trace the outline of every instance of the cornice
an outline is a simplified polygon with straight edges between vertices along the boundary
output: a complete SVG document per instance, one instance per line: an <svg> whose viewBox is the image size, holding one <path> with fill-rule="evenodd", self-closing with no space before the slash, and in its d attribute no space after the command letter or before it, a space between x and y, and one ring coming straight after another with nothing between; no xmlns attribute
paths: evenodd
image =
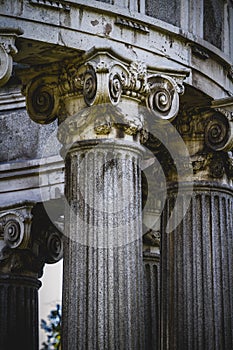
<svg viewBox="0 0 233 350"><path fill-rule="evenodd" d="M23 96L21 92L8 92L10 93L6 93L0 94L0 109L1 111L5 111L15 109L24 108L26 107L25 96Z"/></svg>

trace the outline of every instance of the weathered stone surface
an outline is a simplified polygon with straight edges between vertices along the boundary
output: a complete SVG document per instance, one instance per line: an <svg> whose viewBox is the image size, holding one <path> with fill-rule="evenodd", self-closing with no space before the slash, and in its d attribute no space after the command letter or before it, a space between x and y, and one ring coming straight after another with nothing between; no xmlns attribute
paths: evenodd
<svg viewBox="0 0 233 350"><path fill-rule="evenodd" d="M69 206L66 213L66 230L67 240L64 253L63 315L63 348L73 350L78 348L105 349L144 349L144 315L143 288L142 242L141 205L140 176L139 165L141 148L131 142L108 141L81 142L69 152L66 162L66 195Z"/></svg>
<svg viewBox="0 0 233 350"><path fill-rule="evenodd" d="M67 159L65 185L68 199L73 206L72 220L67 220L66 232L73 238L81 238L83 242L68 240L65 252L64 301L64 350L86 347L106 349L116 348L129 349L158 348L161 341L162 349L232 349L232 307L230 292L232 288L232 221L231 217L233 165L232 146L232 105L226 107L225 98L232 96L233 86L232 62L227 55L232 54L232 33L233 9L231 1L200 0L178 1L121 0L117 1L55 0L2 1L0 19L3 26L22 27L25 33L14 42L19 52L13 57L19 65L17 71L22 84L30 117L35 121L46 124L58 118L60 125L68 117L64 130L59 129L59 137L64 144L63 153L71 153ZM20 200L47 201L61 197L63 190L63 166L60 158L45 159L40 165L41 149L57 125L39 127L27 120L22 97L12 89L10 80L0 97L1 141L1 205L13 205ZM176 192L176 182L195 184L193 197L186 215L181 201L183 220L173 233L166 234L166 217L162 223L162 263L159 271L158 227L151 227L144 237L144 275L143 279L142 244L140 239L119 248L105 248L105 244L123 238L129 240L133 233L141 235L141 213L138 207L141 199L140 175L134 176L133 168L139 143L148 137L145 127L145 116L151 120L152 130L160 130L155 118L170 120L186 142L190 157L190 163L185 163L179 175L174 160L164 145L159 146L155 136L150 138L147 145L159 159L171 188L164 214L170 213ZM7 282L9 295L22 300L21 293L31 293L31 300L36 306L35 285L30 290L32 283L25 275L33 279L39 265L29 264L36 253L23 249L17 251L8 247L4 250L1 273L18 273L21 287L15 288L13 279ZM50 262L60 254L55 250L51 257L46 246L37 240L40 259L39 270L45 261ZM108 148L115 139L122 140L116 154L118 161L107 159ZM127 230L119 227L132 215L137 217L137 225ZM132 141L134 150L128 155L127 162L118 163L127 146ZM103 168L106 182L95 173L102 157L107 164ZM162 338L159 338L159 294L162 301ZM88 151L92 139L98 140L102 148ZM48 232L41 223L44 219L43 214L36 223L39 231ZM60 145L56 142L46 155L51 157ZM7 232L21 226L22 222L15 220ZM1 298L11 308L3 286ZM15 321L15 314L9 310L9 325ZM153 219L154 212L146 212L147 223ZM124 203L131 200L134 204L124 211ZM173 147L181 157L182 152L174 141ZM156 186L154 202L161 199ZM50 235L55 238L53 247L59 247L57 236ZM162 288L159 292L159 272L162 278ZM192 167L193 174L185 172L185 167ZM80 195L79 184L84 190L84 198ZM1 66L6 56L2 49ZM148 110L140 115L142 106ZM184 80L186 85L184 95L182 85ZM22 347L27 348L28 344L26 339ZM144 304L142 299L144 278ZM110 106L98 108L103 103ZM120 214L114 215L116 207ZM98 213L90 205L91 201ZM44 237L49 242L47 232ZM43 196L38 193L41 187Z"/></svg>
<svg viewBox="0 0 233 350"><path fill-rule="evenodd" d="M41 284L38 280L32 277L25 277L13 275L0 274L0 301L1 305L0 318L1 329L0 334L0 348L3 350L10 350L19 348L26 350L38 350L38 289Z"/></svg>
<svg viewBox="0 0 233 350"><path fill-rule="evenodd" d="M160 254L149 251L144 250L143 254L144 270L144 293L145 319L144 323L145 329L145 340L146 344L145 349L155 350L159 349L160 345Z"/></svg>
<svg viewBox="0 0 233 350"><path fill-rule="evenodd" d="M166 222L174 202L175 197L171 191L168 198L163 220L161 263L162 267L162 283L161 287L162 297L161 313L162 319L162 349L229 349L233 347L232 302L232 285L233 281L232 270L233 261L232 216L232 189L199 182L195 185L190 207L181 224L172 232L165 232ZM184 204L181 202L180 211Z"/></svg>
<svg viewBox="0 0 233 350"><path fill-rule="evenodd" d="M154 17L166 22L170 23L179 27L180 25L180 6L181 6L179 1L168 1L170 0L162 1L164 0L154 2L153 0L146 0L145 2L145 6L146 14L149 16Z"/></svg>
<svg viewBox="0 0 233 350"><path fill-rule="evenodd" d="M224 23L224 1L210 0L204 0L204 38L212 44L219 48L220 49L222 49L223 45L223 41L224 39L222 35L223 31Z"/></svg>
<svg viewBox="0 0 233 350"><path fill-rule="evenodd" d="M42 130L42 128L29 119L28 115L25 109L14 111L7 111L0 114L0 145L1 143L0 160L2 162L6 162L16 160L23 160L30 159L41 158L43 152L43 148L44 144L48 137L54 130L56 128L56 124L50 125ZM54 154L53 148L50 155Z"/></svg>
<svg viewBox="0 0 233 350"><path fill-rule="evenodd" d="M42 283L37 279L42 276L44 264L56 262L62 258L62 247L63 247L61 235L52 225L41 206L39 204L33 209L34 203L29 202L10 208L1 209L0 214L0 300L1 304L0 313L0 348L4 350L11 350L16 348L28 350L38 350L38 290Z"/></svg>

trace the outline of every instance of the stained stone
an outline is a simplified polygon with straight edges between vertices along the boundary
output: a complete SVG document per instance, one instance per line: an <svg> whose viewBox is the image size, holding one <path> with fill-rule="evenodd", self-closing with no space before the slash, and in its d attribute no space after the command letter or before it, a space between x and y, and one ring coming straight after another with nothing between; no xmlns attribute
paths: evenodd
<svg viewBox="0 0 233 350"><path fill-rule="evenodd" d="M140 179L139 165L141 154L140 147L130 142L107 142L101 141L96 143L90 142L80 142L68 155L66 161L66 195L70 208L66 213L66 241L64 253L63 310L63 347L70 350L83 349L144 349L144 319L143 286L142 243Z"/></svg>
<svg viewBox="0 0 233 350"><path fill-rule="evenodd" d="M195 185L194 192L188 212L179 226L172 233L167 233L165 229L168 216L174 202L174 195L172 190L169 195L163 218L162 247L161 258L162 280L161 284L162 298L161 312L162 322L162 349L187 349L191 350L206 349L231 349L233 345L233 306L232 299L233 277L232 271L233 261L232 214L233 205L232 188L223 186L207 184L202 181ZM183 203L179 209L182 210Z"/></svg>

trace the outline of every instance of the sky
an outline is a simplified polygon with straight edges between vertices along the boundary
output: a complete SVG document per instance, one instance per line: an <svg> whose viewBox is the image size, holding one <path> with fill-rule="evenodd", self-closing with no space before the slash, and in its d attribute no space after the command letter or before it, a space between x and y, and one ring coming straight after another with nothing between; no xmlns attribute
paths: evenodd
<svg viewBox="0 0 233 350"><path fill-rule="evenodd" d="M61 261L55 264L50 264L52 265L47 264L45 265L43 277L41 278L42 286L39 290L39 349L41 349L42 342L48 340L45 331L40 328L41 319L47 320L47 316L49 315L51 310L56 308L57 303L61 304L62 292L62 267L63 259Z"/></svg>

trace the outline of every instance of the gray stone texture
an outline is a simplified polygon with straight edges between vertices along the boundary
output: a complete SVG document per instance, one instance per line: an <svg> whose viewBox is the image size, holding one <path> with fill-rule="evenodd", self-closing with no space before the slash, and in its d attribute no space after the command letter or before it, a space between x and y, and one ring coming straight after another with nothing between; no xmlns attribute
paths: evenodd
<svg viewBox="0 0 233 350"><path fill-rule="evenodd" d="M2 112L0 112L0 161L3 162L41 158L43 153L43 147L47 139L56 128L56 122L47 126L42 126L37 124L30 119L25 109L19 109L17 110L13 110ZM57 143L51 151L50 154L47 151L47 156L52 155L60 148Z"/></svg>
<svg viewBox="0 0 233 350"><path fill-rule="evenodd" d="M166 233L165 229L168 216L174 202L174 192L169 195L163 218L163 223L161 261L161 269L162 279L161 283L162 303L161 308L162 326L162 349L183 349L196 350L205 349L209 350L216 349L233 349L233 305L232 300L233 276L232 272L233 260L232 214L233 202L231 189L200 182L195 188L189 209L181 224L171 233ZM182 202L180 206L180 210L184 209Z"/></svg>
<svg viewBox="0 0 233 350"><path fill-rule="evenodd" d="M224 37L223 38L224 16L224 11L225 1L221 0L204 0L204 22L203 20L204 28L204 39L208 41L220 49L222 49Z"/></svg>
<svg viewBox="0 0 233 350"><path fill-rule="evenodd" d="M145 340L146 344L145 349L150 350L158 350L160 345L160 258L159 254L148 252L143 252L144 272L144 295L145 317L144 325L145 327Z"/></svg>
<svg viewBox="0 0 233 350"><path fill-rule="evenodd" d="M14 275L0 274L0 303L1 307L0 318L0 350L7 350L20 349L25 350L38 350L38 289L41 284L37 279L30 277L26 277Z"/></svg>
<svg viewBox="0 0 233 350"><path fill-rule="evenodd" d="M165 21L174 25L179 26L180 26L180 10L181 4L180 6L180 1L175 0L169 1L171 0L160 0L156 1L152 0L146 0L145 2L146 14L149 16L154 17L163 21Z"/></svg>
<svg viewBox="0 0 233 350"><path fill-rule="evenodd" d="M119 144L112 142L101 141L96 149L96 144L85 142L78 143L76 149L70 152L66 161L66 195L73 212L66 212L66 234L68 238L64 250L63 294L63 348L71 350L82 349L103 349L107 350L118 349L144 349L144 312L143 289L142 238L140 172L138 167L140 156L138 146L128 142Z"/></svg>

